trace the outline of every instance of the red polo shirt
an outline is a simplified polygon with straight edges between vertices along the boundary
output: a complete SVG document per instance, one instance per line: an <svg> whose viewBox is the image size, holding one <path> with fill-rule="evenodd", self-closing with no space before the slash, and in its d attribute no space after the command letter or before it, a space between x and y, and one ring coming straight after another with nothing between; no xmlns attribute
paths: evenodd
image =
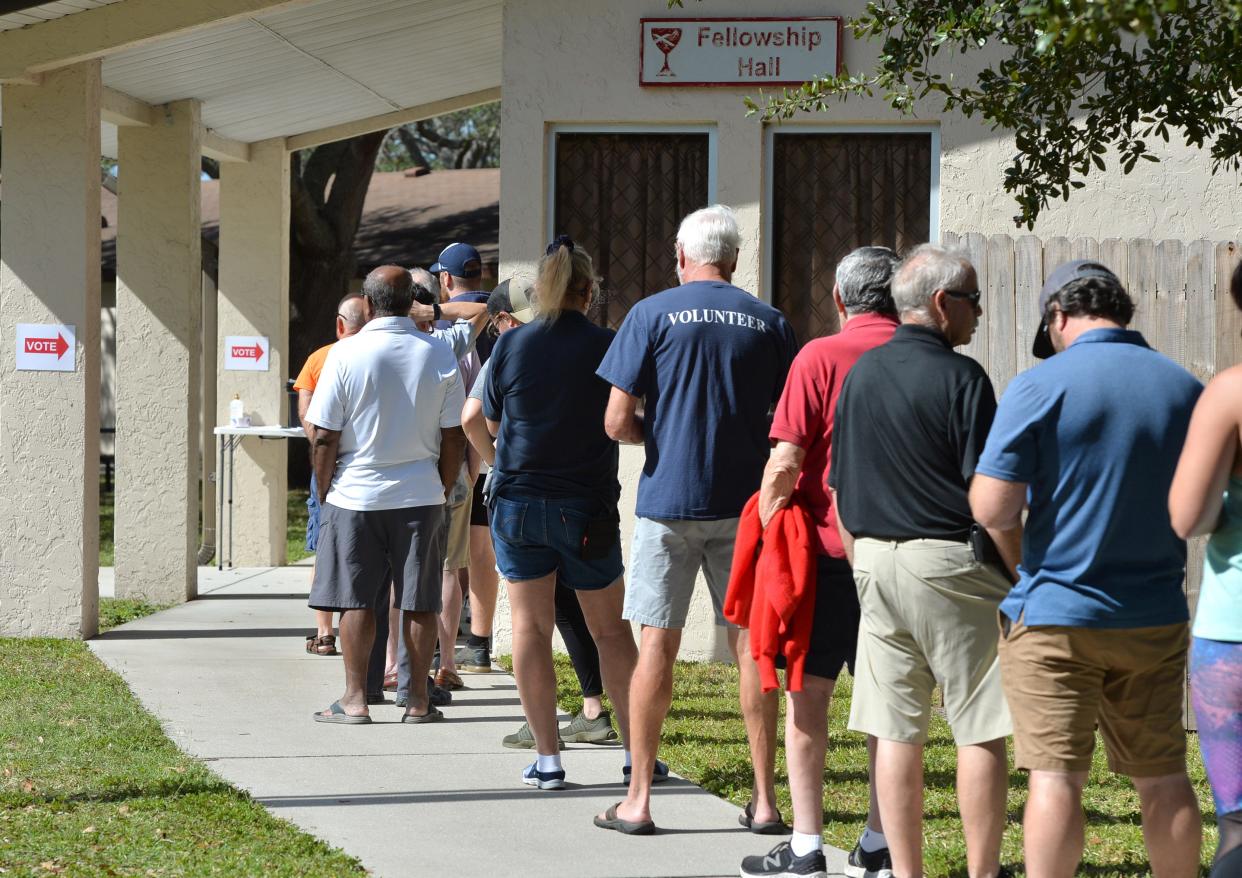
<svg viewBox="0 0 1242 878"><path fill-rule="evenodd" d="M895 316L866 313L849 319L839 334L810 341L795 357L769 433L771 441L788 441L804 449L806 455L795 490L811 514L817 532L819 553L841 558L845 556L827 483L830 463L833 422L837 399L848 372L864 352L888 342L899 324Z"/></svg>

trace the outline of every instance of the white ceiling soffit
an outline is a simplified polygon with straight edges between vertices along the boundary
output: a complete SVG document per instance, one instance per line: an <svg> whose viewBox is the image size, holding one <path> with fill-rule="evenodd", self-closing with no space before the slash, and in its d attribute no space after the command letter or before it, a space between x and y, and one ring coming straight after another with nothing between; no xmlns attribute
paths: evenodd
<svg viewBox="0 0 1242 878"><path fill-rule="evenodd" d="M120 0L59 0L59 2L50 2L16 12L0 14L0 31L8 30L36 24L117 2Z"/></svg>
<svg viewBox="0 0 1242 878"><path fill-rule="evenodd" d="M286 10L209 27L106 57L102 77L107 86L154 105L187 98L201 99L203 123L224 137L247 142L308 132L501 85L502 0L320 0Z"/></svg>

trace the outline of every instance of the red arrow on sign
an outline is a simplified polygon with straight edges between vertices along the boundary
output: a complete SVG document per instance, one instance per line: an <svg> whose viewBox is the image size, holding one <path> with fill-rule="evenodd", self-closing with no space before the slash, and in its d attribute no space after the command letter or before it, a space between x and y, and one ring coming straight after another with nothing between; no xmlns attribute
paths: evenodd
<svg viewBox="0 0 1242 878"><path fill-rule="evenodd" d="M232 346L231 351L232 357L236 359L252 359L258 361L262 356L264 352L260 345L257 343L252 346Z"/></svg>
<svg viewBox="0 0 1242 878"><path fill-rule="evenodd" d="M36 354L55 355L58 360L69 350L69 344L59 332L55 338L25 338L24 343L24 351L28 354Z"/></svg>

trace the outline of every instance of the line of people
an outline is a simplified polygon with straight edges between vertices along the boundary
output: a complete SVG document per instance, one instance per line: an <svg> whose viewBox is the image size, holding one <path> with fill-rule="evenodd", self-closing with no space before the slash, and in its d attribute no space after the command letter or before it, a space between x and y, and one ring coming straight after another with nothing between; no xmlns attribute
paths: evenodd
<svg viewBox="0 0 1242 878"><path fill-rule="evenodd" d="M492 468L486 490L493 554L512 606L514 671L535 757L520 780L541 790L564 788L551 644L559 597L572 591L598 653L599 676L617 714L627 796L594 819L596 826L638 836L655 832L650 789L670 775L657 753L691 594L701 571L739 667L740 702L754 765L752 797L738 820L755 834L790 835L769 852L742 861L742 876L823 876L823 779L829 699L843 667L855 677L849 727L868 735L873 797L866 828L848 858L848 875L922 876L923 750L936 689L958 749L958 794L971 878L1000 877L1008 775L1005 739L1013 735L1016 766L1031 773L1024 832L1027 875L1073 876L1084 849L1082 798L1098 723L1112 770L1135 780L1149 857L1156 878L1197 875L1201 837L1198 807L1186 773L1181 701L1188 647L1184 537L1213 530L1195 634L1195 696L1222 832L1215 875L1239 874L1242 793L1241 538L1227 491L1242 474L1238 416L1230 398L1242 371L1223 372L1201 398L1202 385L1128 329L1134 303L1106 266L1080 259L1053 270L1041 292L1034 355L1048 361L1014 378L999 404L984 368L953 349L969 342L983 313L975 270L964 255L927 243L901 258L884 247L861 247L838 264L833 295L842 331L799 348L783 314L731 283L741 243L733 211L717 204L686 216L676 236L678 286L638 301L615 334L586 319L598 289L590 256L563 235L548 245L532 290L512 282L488 300L498 337L467 405L455 353L410 322L442 318L448 306L416 304L409 272L386 265L364 282L364 328L331 348L307 412L322 517L311 607L340 612L347 690L317 721L369 723L366 676L379 603L400 607L410 680L427 675L448 587L441 584L446 501L460 477L466 436ZM645 445L627 584L622 574L617 442ZM786 670L786 744L794 823L787 827L775 804L777 668ZM403 722L420 724L444 717L421 689L409 692ZM1235 273L1233 293L1242 308L1242 278Z"/></svg>

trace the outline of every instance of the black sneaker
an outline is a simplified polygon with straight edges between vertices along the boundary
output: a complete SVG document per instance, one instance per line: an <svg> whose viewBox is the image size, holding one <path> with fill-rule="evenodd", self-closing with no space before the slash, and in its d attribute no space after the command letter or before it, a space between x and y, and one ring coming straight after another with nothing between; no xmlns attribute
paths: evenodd
<svg viewBox="0 0 1242 878"><path fill-rule="evenodd" d="M883 870L892 868L889 849L885 847L873 852L867 852L862 849L860 844L856 843L855 847L849 855L843 872L851 878L866 878L866 876L874 876Z"/></svg>
<svg viewBox="0 0 1242 878"><path fill-rule="evenodd" d="M489 647L485 644L479 647L465 646L458 649L455 654L455 661L458 671L467 674L483 674L492 672L492 667Z"/></svg>
<svg viewBox="0 0 1242 878"><path fill-rule="evenodd" d="M826 863L822 848L801 857L794 856L789 842L782 842L772 849L768 854L759 856L749 856L743 859L740 871L741 878L802 878L827 878Z"/></svg>

